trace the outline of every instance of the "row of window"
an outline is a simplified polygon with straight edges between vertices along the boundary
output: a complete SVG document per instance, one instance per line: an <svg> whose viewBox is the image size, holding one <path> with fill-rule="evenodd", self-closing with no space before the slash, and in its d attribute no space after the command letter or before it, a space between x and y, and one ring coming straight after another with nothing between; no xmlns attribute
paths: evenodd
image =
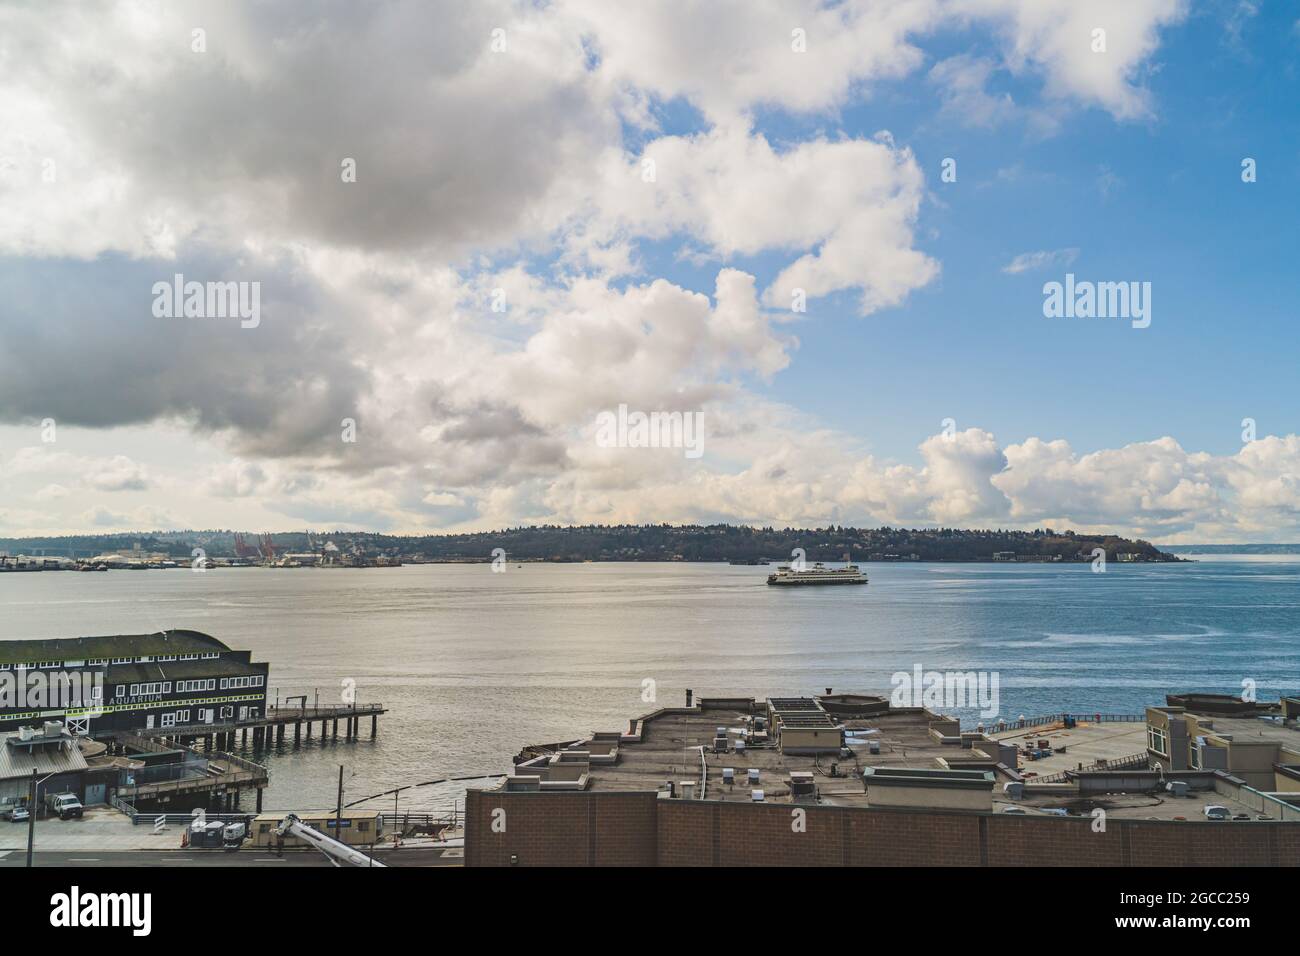
<svg viewBox="0 0 1300 956"><path fill-rule="evenodd" d="M116 685L115 697L120 698L126 696L134 697L167 694L172 693L173 681L135 683L128 685ZM217 689L217 679L193 679L174 682L176 693L208 691ZM260 675L246 677L224 678L220 679L221 690L230 689L260 687L264 685L265 677Z"/></svg>
<svg viewBox="0 0 1300 956"><path fill-rule="evenodd" d="M0 671L44 669L61 669L69 667L94 666L141 663L185 661L219 659L220 652L211 652L170 655L105 658L82 661L57 661L23 662L12 664L0 663Z"/></svg>
<svg viewBox="0 0 1300 956"><path fill-rule="evenodd" d="M211 723L214 719L223 720L234 718L236 714L236 708L230 704L219 708L198 708L197 723ZM172 712L167 712L159 715L159 725L164 728L189 724L191 720L192 709L182 709ZM256 719L259 715L259 708L255 706L241 706L238 710L238 720Z"/></svg>

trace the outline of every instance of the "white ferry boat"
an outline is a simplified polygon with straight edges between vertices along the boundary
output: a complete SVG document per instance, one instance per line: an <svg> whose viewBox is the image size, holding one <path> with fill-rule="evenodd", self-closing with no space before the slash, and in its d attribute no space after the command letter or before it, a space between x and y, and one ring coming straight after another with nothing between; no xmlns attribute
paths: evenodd
<svg viewBox="0 0 1300 956"><path fill-rule="evenodd" d="M788 565L780 565L776 571L768 576L767 585L820 585L843 584L868 584L868 577L862 573L857 565L850 564L837 568L828 568L820 561L809 568L798 570Z"/></svg>

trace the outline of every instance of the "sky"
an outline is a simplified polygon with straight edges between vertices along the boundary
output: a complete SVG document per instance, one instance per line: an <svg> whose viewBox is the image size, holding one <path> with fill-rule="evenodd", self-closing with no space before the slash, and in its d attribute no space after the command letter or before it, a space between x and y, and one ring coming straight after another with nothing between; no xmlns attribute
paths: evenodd
<svg viewBox="0 0 1300 956"><path fill-rule="evenodd" d="M715 0L704 2L172 2L0 4L0 536L193 528L360 530L425 533L543 523L703 522L1035 528L1111 531L1166 544L1300 540L1296 233L1300 215L1300 7L1241 0ZM1050 287L1122 282L1132 299L1120 315L1047 314ZM639 447L638 417L658 412L700 425L698 447ZM206 284L235 283L247 309L223 311Z"/></svg>

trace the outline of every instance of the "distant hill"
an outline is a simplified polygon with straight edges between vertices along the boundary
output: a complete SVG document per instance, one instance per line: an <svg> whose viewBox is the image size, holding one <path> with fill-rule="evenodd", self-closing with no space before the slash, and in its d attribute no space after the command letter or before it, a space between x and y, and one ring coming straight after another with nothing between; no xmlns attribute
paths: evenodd
<svg viewBox="0 0 1300 956"><path fill-rule="evenodd" d="M270 537L277 552L319 550L327 541L346 552L434 561L487 561L496 547L505 550L509 560L550 561L787 561L795 548L803 548L809 561L838 561L846 552L854 561L1091 561L1095 548L1105 549L1108 560L1165 562L1181 560L1145 541L1046 529L1031 531L825 527L817 529L778 529L722 525L533 526L478 533L404 536L350 532L277 533ZM213 530L0 539L0 551L12 554L37 552L82 556L131 548L189 558L192 548L201 547L212 558L236 556L235 531ZM258 543L258 534L240 532L247 545Z"/></svg>
<svg viewBox="0 0 1300 956"><path fill-rule="evenodd" d="M1266 555L1283 555L1300 554L1300 544L1270 544L1248 543L1246 544L1211 544L1164 546L1164 550L1176 554L1243 554Z"/></svg>

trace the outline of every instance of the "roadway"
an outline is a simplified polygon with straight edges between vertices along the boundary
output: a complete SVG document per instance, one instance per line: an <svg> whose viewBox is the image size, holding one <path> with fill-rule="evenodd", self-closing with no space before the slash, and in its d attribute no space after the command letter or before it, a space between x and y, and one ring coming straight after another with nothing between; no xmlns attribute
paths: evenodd
<svg viewBox="0 0 1300 956"><path fill-rule="evenodd" d="M228 867L333 867L332 862L316 850L289 850L281 857L263 850L218 851L144 850L116 851L42 851L38 849L33 860L36 867L100 868L105 867L143 867L147 868L205 866ZM459 866L463 864L463 850L419 847L378 853L376 859L391 867ZM0 850L0 868L25 867L25 851Z"/></svg>

